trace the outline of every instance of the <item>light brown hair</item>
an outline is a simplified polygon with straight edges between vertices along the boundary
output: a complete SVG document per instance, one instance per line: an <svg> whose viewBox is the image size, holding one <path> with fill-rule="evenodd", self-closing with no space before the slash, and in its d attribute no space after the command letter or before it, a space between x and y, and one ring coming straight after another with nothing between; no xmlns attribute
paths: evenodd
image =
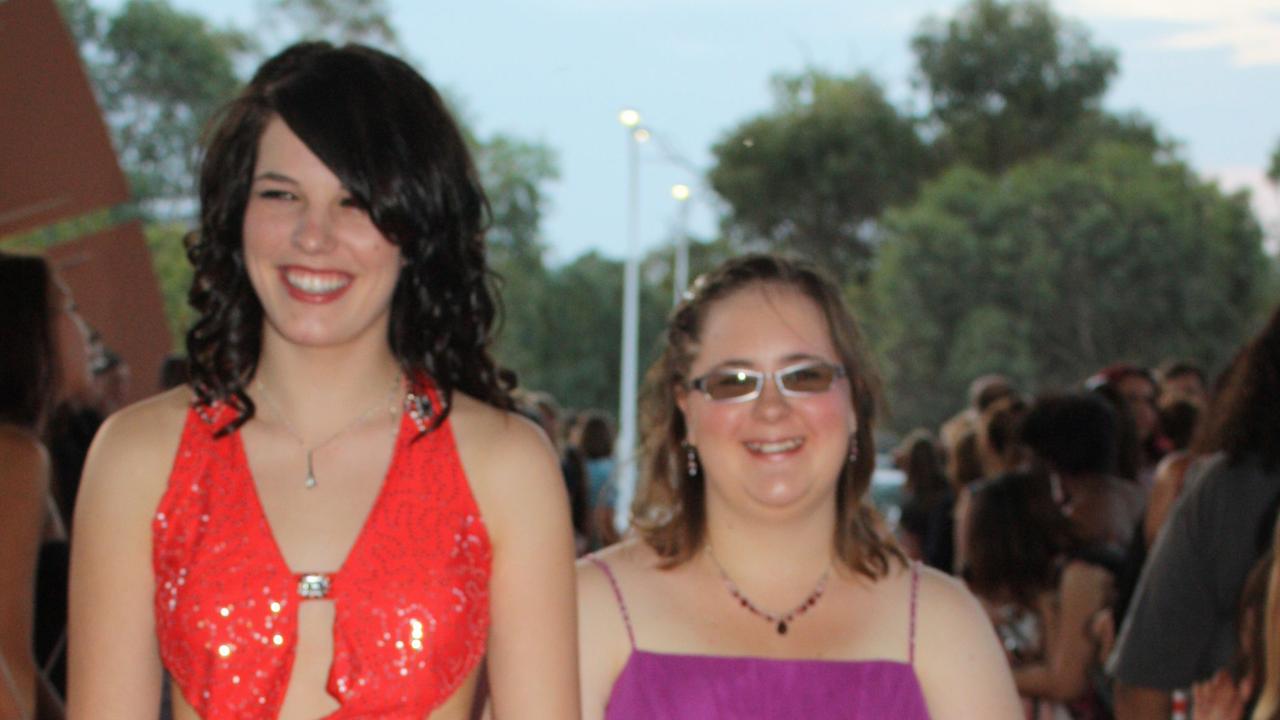
<svg viewBox="0 0 1280 720"><path fill-rule="evenodd" d="M858 425L853 438L857 451L856 461L844 463L837 486L834 551L847 568L875 579L888 574L893 557L905 562L905 557L892 540L878 532L875 513L864 501L876 459L872 434L880 386L877 373L865 354L864 343L837 286L807 263L766 254L749 254L732 259L696 280L669 320L662 353L647 372L641 400L642 477L632 509L633 523L643 540L672 566L688 560L702 547L705 537L705 485L701 468L691 477L686 470L686 423L677 403L677 394L688 386L690 365L699 349L699 338L708 313L717 302L745 288L767 286L792 289L814 301L826 320L832 342L845 371Z"/></svg>

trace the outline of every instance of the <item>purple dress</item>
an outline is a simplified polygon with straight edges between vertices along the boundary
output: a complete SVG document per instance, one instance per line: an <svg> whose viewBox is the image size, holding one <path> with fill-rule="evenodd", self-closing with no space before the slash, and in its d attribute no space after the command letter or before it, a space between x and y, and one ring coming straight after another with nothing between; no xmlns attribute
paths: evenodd
<svg viewBox="0 0 1280 720"><path fill-rule="evenodd" d="M667 719L726 720L866 720L875 719L912 720L929 718L923 694L913 668L916 600L918 572L913 562L907 662L884 660L852 661L800 660L657 653L638 649L623 596L608 564L593 556L590 560L602 570L611 582L633 650L614 684L605 712L605 720Z"/></svg>

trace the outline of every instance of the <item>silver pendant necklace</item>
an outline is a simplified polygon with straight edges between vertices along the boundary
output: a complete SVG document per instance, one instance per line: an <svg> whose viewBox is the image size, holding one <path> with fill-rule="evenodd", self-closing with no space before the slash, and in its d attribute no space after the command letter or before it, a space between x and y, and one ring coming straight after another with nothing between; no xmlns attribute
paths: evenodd
<svg viewBox="0 0 1280 720"><path fill-rule="evenodd" d="M257 378L257 385L262 397L281 421L287 431L304 448L306 460L306 475L304 481L304 488L312 489L319 485L314 470L314 452L368 420L380 407L385 407L391 412L390 407L402 384L402 375L398 372L386 398L377 402L347 424L321 441L308 447L302 435L288 418L270 394L265 383L261 378Z"/></svg>
<svg viewBox="0 0 1280 720"><path fill-rule="evenodd" d="M739 605L753 614L764 619L774 625L778 635L785 635L793 621L813 607L823 594L830 575L831 565L827 566L813 589L804 600L786 612L778 614L762 609L742 593L719 562L711 545L707 544L708 553L726 588Z"/></svg>

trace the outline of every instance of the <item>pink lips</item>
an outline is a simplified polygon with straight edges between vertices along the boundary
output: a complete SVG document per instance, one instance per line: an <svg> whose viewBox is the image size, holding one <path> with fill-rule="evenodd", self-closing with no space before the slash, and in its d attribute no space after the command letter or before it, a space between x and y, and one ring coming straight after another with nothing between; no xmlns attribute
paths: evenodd
<svg viewBox="0 0 1280 720"><path fill-rule="evenodd" d="M777 461L791 457L801 450L805 444L803 438L795 437L778 440L768 441L762 440L745 442L744 445L751 455L760 459Z"/></svg>
<svg viewBox="0 0 1280 720"><path fill-rule="evenodd" d="M313 304L323 304L333 302L343 296L353 283L354 276L348 273L336 271L319 271L299 266L281 266L278 270L279 276L289 296L298 301Z"/></svg>

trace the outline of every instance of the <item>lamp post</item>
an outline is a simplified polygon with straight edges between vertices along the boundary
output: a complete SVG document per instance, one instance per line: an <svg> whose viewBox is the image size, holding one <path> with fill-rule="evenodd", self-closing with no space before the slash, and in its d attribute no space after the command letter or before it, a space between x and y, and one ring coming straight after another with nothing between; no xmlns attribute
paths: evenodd
<svg viewBox="0 0 1280 720"><path fill-rule="evenodd" d="M682 184L676 184L671 187L671 195L679 204L679 209L677 217L676 242L674 261L673 284L673 305L677 305L688 286L689 249L687 232L688 216L688 201L691 195L689 186Z"/></svg>
<svg viewBox="0 0 1280 720"><path fill-rule="evenodd" d="M636 478L635 448L636 443L639 301L639 144L648 140L650 134L640 124L640 115L636 110L628 108L619 112L619 120L626 130L628 165L626 251L624 279L619 414L619 431L615 449L615 462L619 491L619 507L628 507L633 496Z"/></svg>

